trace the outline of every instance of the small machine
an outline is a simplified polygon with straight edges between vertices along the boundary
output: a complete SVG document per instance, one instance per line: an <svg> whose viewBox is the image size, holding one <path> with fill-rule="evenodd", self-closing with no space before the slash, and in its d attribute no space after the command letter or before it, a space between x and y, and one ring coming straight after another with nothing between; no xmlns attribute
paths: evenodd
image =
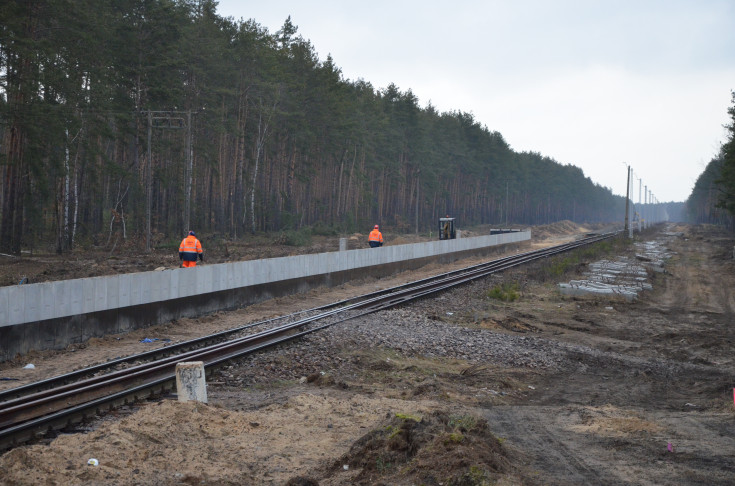
<svg viewBox="0 0 735 486"><path fill-rule="evenodd" d="M448 216L439 218L439 239L441 240L456 239L455 222L455 218L451 218Z"/></svg>

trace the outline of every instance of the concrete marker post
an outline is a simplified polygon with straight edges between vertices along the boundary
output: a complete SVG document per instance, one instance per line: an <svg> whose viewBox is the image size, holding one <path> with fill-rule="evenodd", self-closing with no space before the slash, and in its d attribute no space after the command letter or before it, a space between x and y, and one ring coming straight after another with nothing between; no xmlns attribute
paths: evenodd
<svg viewBox="0 0 735 486"><path fill-rule="evenodd" d="M194 362L181 362L176 364L176 387L179 402L195 401L207 404L206 379L204 365L202 361Z"/></svg>

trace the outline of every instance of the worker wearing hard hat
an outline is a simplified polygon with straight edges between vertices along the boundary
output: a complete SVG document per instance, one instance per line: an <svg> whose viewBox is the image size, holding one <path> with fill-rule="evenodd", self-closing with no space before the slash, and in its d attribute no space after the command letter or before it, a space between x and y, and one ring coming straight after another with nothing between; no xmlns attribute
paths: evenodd
<svg viewBox="0 0 735 486"><path fill-rule="evenodd" d="M371 248L379 247L383 245L383 238L382 234L379 230L379 226L375 225L373 230L370 232L368 240Z"/></svg>
<svg viewBox="0 0 735 486"><path fill-rule="evenodd" d="M197 258L203 262L203 250L200 242L196 237L194 231L190 231L187 237L182 240L179 250L179 256L182 261L182 267L184 268L195 267L197 263Z"/></svg>

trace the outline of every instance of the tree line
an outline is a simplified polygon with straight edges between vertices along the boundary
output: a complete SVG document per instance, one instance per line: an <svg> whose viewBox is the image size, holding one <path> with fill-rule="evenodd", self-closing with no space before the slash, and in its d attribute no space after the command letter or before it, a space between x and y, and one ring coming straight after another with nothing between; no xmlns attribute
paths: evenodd
<svg viewBox="0 0 735 486"><path fill-rule="evenodd" d="M582 222L619 221L624 213L624 199L592 181L577 167L562 164L539 153L514 151L499 132L490 130L467 112L439 112L430 104L421 108L417 96L392 84L379 90L364 80L346 80L331 56L321 61L310 42L302 37L289 17L275 34L253 21L219 17L215 0L9 0L0 5L0 252L19 253L23 247L50 247L61 253L81 244L109 245L112 233L153 245L173 241L189 229L235 238L251 233L321 226L338 231L364 230L377 223L397 232L426 232L441 215L452 214L466 226L474 224L537 224L566 219Z"/></svg>
<svg viewBox="0 0 735 486"><path fill-rule="evenodd" d="M727 140L720 148L719 152L707 165L704 171L700 174L686 203L688 220L692 222L722 225L731 228L735 228L735 92L731 92L732 104L727 111L730 117L730 122L726 127L728 134Z"/></svg>

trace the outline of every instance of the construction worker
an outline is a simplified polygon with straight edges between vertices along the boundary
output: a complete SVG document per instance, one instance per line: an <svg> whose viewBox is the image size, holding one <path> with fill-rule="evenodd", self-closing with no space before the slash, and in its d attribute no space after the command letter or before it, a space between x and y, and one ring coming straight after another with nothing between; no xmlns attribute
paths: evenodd
<svg viewBox="0 0 735 486"><path fill-rule="evenodd" d="M382 234L379 230L379 226L375 225L373 230L370 232L368 240L371 248L379 247L383 245L383 238Z"/></svg>
<svg viewBox="0 0 735 486"><path fill-rule="evenodd" d="M195 267L197 262L197 257L203 262L203 250L200 242L196 237L194 231L189 231L188 236L182 240L179 250L179 255L183 268Z"/></svg>

